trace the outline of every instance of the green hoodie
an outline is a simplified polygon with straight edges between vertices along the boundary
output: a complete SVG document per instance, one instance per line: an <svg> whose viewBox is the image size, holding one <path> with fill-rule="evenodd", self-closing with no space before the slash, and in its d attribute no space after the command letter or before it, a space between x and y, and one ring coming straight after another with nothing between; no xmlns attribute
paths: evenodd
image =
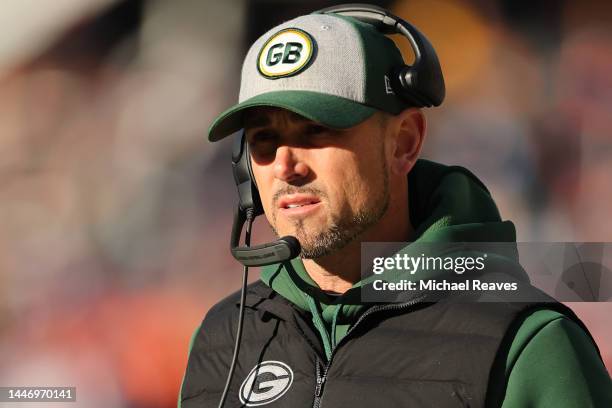
<svg viewBox="0 0 612 408"><path fill-rule="evenodd" d="M573 322L557 312L542 309L528 317L519 329L511 346L504 372L493 373L491 385L502 392L505 388L504 408L519 407L612 407L612 383L588 335ZM465 168L446 166L425 160L419 160L409 175L410 219L415 228L415 243L484 242L515 242L515 228L511 221L501 221L497 207L485 186ZM360 302L360 288L369 282L368 278L358 282L349 290L340 296L329 295L322 291L307 273L301 260L297 258L285 265L277 264L262 268L261 278L268 286L303 310L311 313L314 325L319 332L328 360L334 347L344 336L366 306ZM503 269L525 274L518 265L516 254L499 255L497 261L514 267ZM411 250L410 244L402 252Z"/></svg>

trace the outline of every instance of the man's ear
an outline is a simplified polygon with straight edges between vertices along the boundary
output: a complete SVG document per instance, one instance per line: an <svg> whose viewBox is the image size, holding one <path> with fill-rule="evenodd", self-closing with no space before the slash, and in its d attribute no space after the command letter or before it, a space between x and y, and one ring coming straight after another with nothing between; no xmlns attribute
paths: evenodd
<svg viewBox="0 0 612 408"><path fill-rule="evenodd" d="M390 129L391 133L389 137L393 139L392 145L393 149L390 167L391 172L400 176L404 176L409 173L419 157L422 147L426 132L426 119L420 108L408 108L392 117Z"/></svg>

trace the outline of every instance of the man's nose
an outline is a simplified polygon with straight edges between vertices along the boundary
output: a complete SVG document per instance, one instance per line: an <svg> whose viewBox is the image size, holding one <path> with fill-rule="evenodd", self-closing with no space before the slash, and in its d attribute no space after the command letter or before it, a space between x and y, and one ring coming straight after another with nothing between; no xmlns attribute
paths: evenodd
<svg viewBox="0 0 612 408"><path fill-rule="evenodd" d="M300 179L307 177L309 173L309 168L299 153L296 149L289 146L281 146L277 148L274 166L274 174L277 179L287 182L294 182Z"/></svg>

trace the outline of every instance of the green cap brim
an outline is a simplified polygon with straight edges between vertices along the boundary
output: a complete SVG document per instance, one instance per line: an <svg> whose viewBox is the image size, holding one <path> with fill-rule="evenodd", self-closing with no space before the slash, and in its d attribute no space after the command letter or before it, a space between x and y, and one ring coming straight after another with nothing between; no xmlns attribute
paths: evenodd
<svg viewBox="0 0 612 408"><path fill-rule="evenodd" d="M274 107L286 109L308 119L335 129L344 129L352 127L360 123L375 113L376 109L347 99L331 95L308 91L276 91L258 95L234 106L221 114L210 126L208 138L211 142L217 141L243 128L243 115L246 109L257 107Z"/></svg>

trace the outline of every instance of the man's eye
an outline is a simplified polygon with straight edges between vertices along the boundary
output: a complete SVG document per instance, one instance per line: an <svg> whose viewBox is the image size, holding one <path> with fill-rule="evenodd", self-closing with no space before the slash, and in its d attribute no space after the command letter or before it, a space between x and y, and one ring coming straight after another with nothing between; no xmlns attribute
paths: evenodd
<svg viewBox="0 0 612 408"><path fill-rule="evenodd" d="M317 135L327 133L330 129L326 127L320 125L316 125L314 124L312 125L308 125L306 128L305 133L309 135Z"/></svg>
<svg viewBox="0 0 612 408"><path fill-rule="evenodd" d="M249 148L254 159L258 160L262 160L267 159L273 156L277 148L278 140L278 135L274 132L263 131L259 131L247 139L248 140Z"/></svg>
<svg viewBox="0 0 612 408"><path fill-rule="evenodd" d="M275 140L276 139L276 135L271 132L264 131L260 131L256 133L250 138L249 143L255 145L263 143L269 143Z"/></svg>

